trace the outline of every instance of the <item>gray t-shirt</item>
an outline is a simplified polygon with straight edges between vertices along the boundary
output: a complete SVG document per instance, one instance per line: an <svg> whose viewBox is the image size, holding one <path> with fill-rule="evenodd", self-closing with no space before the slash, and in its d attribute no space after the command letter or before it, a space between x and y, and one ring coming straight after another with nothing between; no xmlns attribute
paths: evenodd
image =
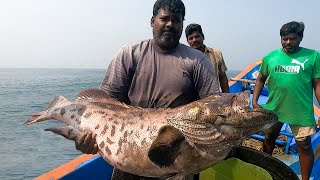
<svg viewBox="0 0 320 180"><path fill-rule="evenodd" d="M155 107L175 107L186 104L193 101L218 92L219 90L216 76L212 65L205 55L206 54L182 44L179 44L173 52L169 53L162 53L157 51L153 46L153 40L146 40L138 43L133 43L126 45L119 50L114 57L107 70L103 81L100 88L108 93L111 97L135 106L154 108Z"/></svg>

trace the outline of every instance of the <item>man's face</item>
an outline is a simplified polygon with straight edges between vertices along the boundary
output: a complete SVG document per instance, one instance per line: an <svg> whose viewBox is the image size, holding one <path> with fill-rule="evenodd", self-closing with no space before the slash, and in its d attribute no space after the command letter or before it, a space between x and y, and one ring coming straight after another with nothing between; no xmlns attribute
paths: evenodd
<svg viewBox="0 0 320 180"><path fill-rule="evenodd" d="M200 50L202 50L200 49L204 46L203 42L204 38L202 36L198 31L194 31L191 35L188 35L187 40L188 44L193 48Z"/></svg>
<svg viewBox="0 0 320 180"><path fill-rule="evenodd" d="M152 17L151 21L151 25L153 28L153 35L156 42L159 47L164 50L169 50L173 49L179 44L179 40L181 36L183 28L183 18L181 14L172 13L168 11L161 9L160 8L157 15Z"/></svg>
<svg viewBox="0 0 320 180"><path fill-rule="evenodd" d="M287 53L291 54L297 52L299 49L300 42L302 41L302 37L301 37L295 33L291 33L289 34L281 37L281 42L283 49L284 52Z"/></svg>

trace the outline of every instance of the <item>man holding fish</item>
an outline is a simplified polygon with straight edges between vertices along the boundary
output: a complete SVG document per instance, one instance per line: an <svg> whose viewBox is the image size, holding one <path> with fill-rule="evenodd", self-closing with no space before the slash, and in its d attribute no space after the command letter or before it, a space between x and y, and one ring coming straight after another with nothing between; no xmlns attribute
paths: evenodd
<svg viewBox="0 0 320 180"><path fill-rule="evenodd" d="M271 111L262 109L249 109L250 102L249 91L236 94L218 94L218 85L216 76L212 65L204 53L179 43L183 27L185 8L182 0L157 0L154 5L151 26L153 30L153 39L128 44L118 51L108 68L100 89L92 89L81 91L75 101L70 101L62 96L57 96L48 106L45 110L34 114L23 124L28 125L51 119L62 121L65 125L46 129L76 142L76 148L84 153L100 153L104 160L115 166L112 179L196 179L200 177L192 175L221 161L228 155L232 148L239 145L245 137L269 127L275 123L277 119L276 115Z"/></svg>
<svg viewBox="0 0 320 180"><path fill-rule="evenodd" d="M108 68L100 88L106 92L111 97L124 103L145 108L151 108L168 107L172 108L183 105L218 92L218 87L217 78L214 72L213 66L204 54L179 42L182 32L185 13L185 8L182 0L157 0L154 5L153 10L153 15L150 22L153 32L153 39L142 41L138 43L130 43L121 48L113 58ZM76 141L76 148L84 153L97 153L98 147L95 142L95 134L85 134ZM142 179L144 178L115 169L113 176L129 179Z"/></svg>

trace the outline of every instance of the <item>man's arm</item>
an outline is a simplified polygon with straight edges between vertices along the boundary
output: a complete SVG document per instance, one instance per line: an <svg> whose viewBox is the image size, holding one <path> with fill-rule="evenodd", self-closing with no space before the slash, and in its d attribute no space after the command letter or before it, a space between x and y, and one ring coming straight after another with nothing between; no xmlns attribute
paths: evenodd
<svg viewBox="0 0 320 180"><path fill-rule="evenodd" d="M316 98L318 102L319 105L320 103L320 78L317 78L313 79L313 86ZM320 116L317 121L317 128L320 128Z"/></svg>
<svg viewBox="0 0 320 180"><path fill-rule="evenodd" d="M253 97L252 102L253 108L261 108L261 107L258 103L258 99L260 95L261 91L265 84L267 77L268 76L265 76L260 73L259 73L258 77L256 81L256 84L254 88Z"/></svg>
<svg viewBox="0 0 320 180"><path fill-rule="evenodd" d="M131 83L131 77L133 72L132 67L132 59L128 52L127 46L125 46L116 54L109 66L107 70L104 78L101 84L100 89L104 90L109 96L119 101L126 103L130 103L128 96L129 86ZM89 132L84 132L81 136L77 137L75 143L76 149L81 151L82 153L91 154L96 154L98 151L98 146L96 142L96 135Z"/></svg>
<svg viewBox="0 0 320 180"><path fill-rule="evenodd" d="M223 93L229 93L229 88L227 76L225 72L220 72L219 75L219 80L221 89Z"/></svg>
<svg viewBox="0 0 320 180"><path fill-rule="evenodd" d="M133 62L133 58L131 54L132 49L131 46L127 45L122 48L113 58L110 64L109 65L104 78L100 86L100 89L104 90L109 96L119 101L123 102L130 105L130 101L128 95L129 90L131 83L135 70L135 66Z"/></svg>
<svg viewBox="0 0 320 180"><path fill-rule="evenodd" d="M212 51L213 49L214 56L217 60L218 70L219 74L218 75L219 80L221 89L223 93L229 93L229 86L227 76L225 72L227 71L227 67L224 60L221 50L220 50L217 48L213 48Z"/></svg>

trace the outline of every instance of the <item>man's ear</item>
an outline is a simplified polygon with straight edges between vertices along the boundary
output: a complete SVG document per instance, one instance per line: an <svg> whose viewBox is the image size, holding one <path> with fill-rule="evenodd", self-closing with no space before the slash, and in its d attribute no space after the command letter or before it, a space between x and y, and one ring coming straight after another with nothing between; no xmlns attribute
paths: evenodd
<svg viewBox="0 0 320 180"><path fill-rule="evenodd" d="M153 27L154 21L154 16L152 16L150 23L151 27Z"/></svg>

